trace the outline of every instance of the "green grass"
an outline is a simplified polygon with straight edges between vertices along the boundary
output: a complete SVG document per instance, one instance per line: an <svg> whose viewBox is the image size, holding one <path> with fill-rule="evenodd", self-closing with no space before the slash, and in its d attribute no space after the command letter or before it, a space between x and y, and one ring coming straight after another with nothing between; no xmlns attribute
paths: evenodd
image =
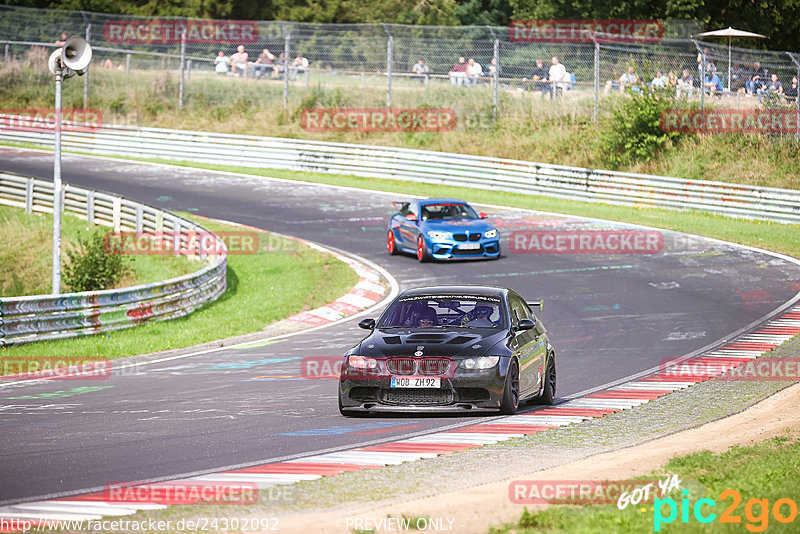
<svg viewBox="0 0 800 534"><path fill-rule="evenodd" d="M789 498L799 505L797 489L800 485L800 436L788 434L746 447L735 447L724 453L716 454L706 451L671 459L656 475L663 481L665 473L676 473L683 482L680 488L688 490L689 515L686 524L681 521L681 493L675 492L663 498L675 499L677 515L672 523L662 525L660 532L702 533L707 532L761 532L797 532L799 519L790 524L781 524L769 513L762 515L760 505L750 502L751 499L768 499L770 513L777 499ZM577 506L553 506L538 512L525 511L518 522L490 529L490 534L559 533L632 533L653 532L656 513L652 502L619 510L616 504ZM713 509L706 505L702 507L702 514L716 513L716 520L706 525L699 523L692 514L694 504L701 498L709 498L717 503ZM740 517L741 523L720 523L720 516L733 502L733 497L720 495L728 489L737 491L742 501L731 510L731 515ZM663 517L669 516L669 506L661 503ZM789 515L789 505L782 505L783 516Z"/></svg>
<svg viewBox="0 0 800 534"><path fill-rule="evenodd" d="M0 249L0 296L9 297L51 293L53 218L48 214L26 214L23 209L9 206L0 206L0 241L3 245ZM116 287L123 287L154 282L187 274L200 269L201 265L183 258L159 256L128 256L126 261L129 272ZM92 227L84 220L66 213L62 219L62 262L68 262L66 251L76 246L78 236L87 236L96 231L103 231L102 227ZM69 290L65 285L61 291Z"/></svg>
<svg viewBox="0 0 800 534"><path fill-rule="evenodd" d="M185 347L232 336L260 331L269 324L299 312L317 307L331 301L345 293L357 282L358 277L348 266L331 255L314 250L296 241L283 238L264 232L259 232L259 249L256 254L228 255L227 290L219 299L186 317L167 321L149 323L129 329L92 336L48 342L39 342L2 349L3 356L77 356L113 358ZM200 224L213 231L241 229L210 221L197 219Z"/></svg>

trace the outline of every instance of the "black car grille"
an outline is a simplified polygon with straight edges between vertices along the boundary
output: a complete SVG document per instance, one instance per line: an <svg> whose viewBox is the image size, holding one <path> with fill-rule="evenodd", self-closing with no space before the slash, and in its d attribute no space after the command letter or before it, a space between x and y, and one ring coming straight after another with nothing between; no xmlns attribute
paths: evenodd
<svg viewBox="0 0 800 534"><path fill-rule="evenodd" d="M412 375L417 372L422 375L440 375L445 373L450 367L450 360L447 358L426 358L416 359L408 357L396 357L387 359L387 370L394 375Z"/></svg>
<svg viewBox="0 0 800 534"><path fill-rule="evenodd" d="M415 371L415 362L413 358L390 358L387 362L387 368L390 373L396 375L412 375Z"/></svg>
<svg viewBox="0 0 800 534"><path fill-rule="evenodd" d="M463 250L456 248L451 249L454 256L463 255L467 255L482 254L484 251L483 247L476 249Z"/></svg>
<svg viewBox="0 0 800 534"><path fill-rule="evenodd" d="M395 389L391 390L383 390L382 397L382 402L392 404L415 405L444 405L453 403L453 391L448 389Z"/></svg>
<svg viewBox="0 0 800 534"><path fill-rule="evenodd" d="M444 373L449 369L450 361L444 358L426 358L418 362L419 373L423 375L440 375Z"/></svg>
<svg viewBox="0 0 800 534"><path fill-rule="evenodd" d="M475 233L468 236L465 234L454 234L453 237L455 241L463 242L468 240L471 241L479 241L481 237L481 233Z"/></svg>

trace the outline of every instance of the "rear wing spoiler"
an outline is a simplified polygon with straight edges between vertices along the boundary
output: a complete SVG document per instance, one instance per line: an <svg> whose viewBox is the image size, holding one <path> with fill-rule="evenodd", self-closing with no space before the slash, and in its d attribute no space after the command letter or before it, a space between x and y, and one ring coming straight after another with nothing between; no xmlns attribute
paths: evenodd
<svg viewBox="0 0 800 534"><path fill-rule="evenodd" d="M536 301L527 301L526 303L532 308L538 308L541 312L543 309L543 299Z"/></svg>

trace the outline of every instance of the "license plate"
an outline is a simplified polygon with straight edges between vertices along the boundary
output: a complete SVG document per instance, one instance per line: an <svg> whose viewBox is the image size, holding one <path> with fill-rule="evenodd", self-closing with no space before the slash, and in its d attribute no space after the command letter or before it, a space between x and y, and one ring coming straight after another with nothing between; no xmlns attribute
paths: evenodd
<svg viewBox="0 0 800 534"><path fill-rule="evenodd" d="M438 377L401 377L391 376L391 388L441 388L441 379Z"/></svg>
<svg viewBox="0 0 800 534"><path fill-rule="evenodd" d="M465 243L463 244L459 244L458 247L461 250L475 250L480 249L481 246L480 243Z"/></svg>

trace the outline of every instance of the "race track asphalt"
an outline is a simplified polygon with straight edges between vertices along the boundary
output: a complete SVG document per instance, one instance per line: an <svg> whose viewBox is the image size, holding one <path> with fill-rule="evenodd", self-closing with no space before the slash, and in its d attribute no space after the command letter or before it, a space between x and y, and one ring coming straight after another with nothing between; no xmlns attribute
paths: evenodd
<svg viewBox="0 0 800 534"><path fill-rule="evenodd" d="M726 244L664 232L664 250L656 254L516 254L506 240L512 231L523 229L626 229L625 225L612 225L553 215L483 207L502 230L504 256L496 261L419 264L413 256L389 256L385 250L386 221L392 212L391 199L404 197L311 184L69 155L63 157L63 176L66 183L109 191L162 208L228 220L302 238L367 258L391 272L401 288L452 283L510 286L530 299L544 298L545 310L538 314L549 330L558 360L558 395L562 397L612 382L707 346L764 317L796 294L800 271L798 265L773 256ZM0 503L102 487L111 482L150 480L305 455L474 422L475 417L390 416L350 419L338 415L335 380L275 377L300 375L303 357L338 356L363 336L353 320L259 346L220 349L178 359L138 366L104 380L56 381L0 385L0 424L2 428ZM24 149L0 149L0 170L52 179L52 155Z"/></svg>

